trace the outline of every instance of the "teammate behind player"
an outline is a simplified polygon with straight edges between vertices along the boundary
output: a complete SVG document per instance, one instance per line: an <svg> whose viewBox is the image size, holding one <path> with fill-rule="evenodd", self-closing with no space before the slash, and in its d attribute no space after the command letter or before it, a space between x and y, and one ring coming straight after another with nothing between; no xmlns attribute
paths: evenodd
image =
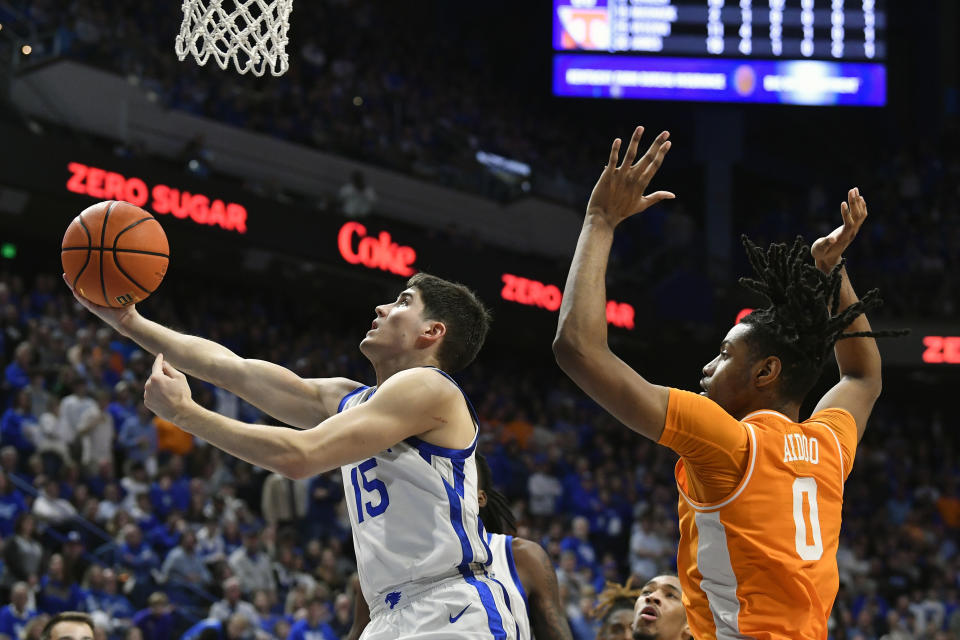
<svg viewBox="0 0 960 640"><path fill-rule="evenodd" d="M491 471L483 455L478 453L476 459L479 480L478 501L492 556L489 572L500 584L518 626L518 640L530 640L532 634L538 640L571 640L572 635L560 601L556 574L548 554L536 543L509 535L516 530L515 518L504 496L493 488ZM357 640L369 622L369 610L361 593L357 593L354 610L354 623L346 639Z"/></svg>
<svg viewBox="0 0 960 640"><path fill-rule="evenodd" d="M401 638L432 632L466 637L514 639L517 629L498 585L485 576L491 554L478 515L475 453L478 420L465 395L448 375L470 364L481 347L489 325L489 314L475 295L464 286L422 273L414 275L395 301L376 307L374 322L359 346L374 368L378 384L372 388L344 378L305 380L277 364L241 358L215 342L180 334L143 318L133 307L110 310L77 298L83 305L144 348L158 354L145 389L145 403L154 413L240 459L291 478L303 478L341 466L361 583L375 617L364 638ZM246 424L206 410L192 400L186 378L175 367L230 391L278 419L305 431Z"/></svg>
<svg viewBox="0 0 960 640"><path fill-rule="evenodd" d="M843 225L812 245L813 265L800 240L791 247L773 245L766 253L744 240L757 278L744 283L767 298L770 306L753 312L726 334L717 356L703 368L702 395L651 384L612 353L607 343L605 273L615 227L623 220L674 194L659 192L643 195L670 147L667 131L660 134L645 155L634 163L643 128L635 130L622 164L617 167L620 140L614 142L608 163L592 193L564 293L554 350L560 366L581 388L628 427L680 454L675 475L681 496L678 568L690 627L696 638L734 637L822 639L838 586L836 559L844 482L852 466L856 447L881 388L881 358L864 312L880 303L873 290L858 302L840 258L867 216L865 201L854 188L841 208ZM811 418L799 424L800 405L818 377L833 348L839 365L840 381L819 401Z"/></svg>
<svg viewBox="0 0 960 640"><path fill-rule="evenodd" d="M609 582L597 598L597 603L592 616L600 619L601 625L595 640L688 640L692 638L686 620L686 615L681 599L681 590L679 580L676 576L662 575L652 579L641 589L632 588L633 577L629 578L625 585Z"/></svg>

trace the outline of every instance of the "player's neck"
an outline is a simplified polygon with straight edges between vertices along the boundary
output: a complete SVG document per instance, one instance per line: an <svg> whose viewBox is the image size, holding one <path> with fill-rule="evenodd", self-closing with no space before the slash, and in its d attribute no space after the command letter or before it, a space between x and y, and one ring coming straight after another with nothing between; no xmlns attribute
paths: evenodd
<svg viewBox="0 0 960 640"><path fill-rule="evenodd" d="M431 357L425 357L420 353L408 353L401 354L373 363L377 381L377 386L382 385L385 381L398 372L413 368L430 366L439 368L437 361Z"/></svg>
<svg viewBox="0 0 960 640"><path fill-rule="evenodd" d="M774 400L769 398L761 398L757 402L747 406L746 408L738 412L740 414L734 417L740 420L753 413L760 411L775 411L782 414L793 422L799 422L799 416L800 404L793 401Z"/></svg>

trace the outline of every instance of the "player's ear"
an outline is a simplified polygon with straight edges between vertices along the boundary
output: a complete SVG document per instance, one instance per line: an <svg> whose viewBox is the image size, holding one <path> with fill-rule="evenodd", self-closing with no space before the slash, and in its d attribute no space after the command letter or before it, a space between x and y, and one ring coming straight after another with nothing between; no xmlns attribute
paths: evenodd
<svg viewBox="0 0 960 640"><path fill-rule="evenodd" d="M695 640L690 629L689 624L685 624L681 631L680 636L682 640Z"/></svg>
<svg viewBox="0 0 960 640"><path fill-rule="evenodd" d="M757 363L754 368L753 378L757 387L762 388L766 388L770 385L779 380L782 370L782 362L777 356L768 356Z"/></svg>
<svg viewBox="0 0 960 640"><path fill-rule="evenodd" d="M478 508L484 508L487 503L487 495L485 491L479 488L478 493Z"/></svg>
<svg viewBox="0 0 960 640"><path fill-rule="evenodd" d="M420 336L421 340L426 341L427 345L438 341L446 335L446 328L443 322L437 321L430 321L426 326Z"/></svg>

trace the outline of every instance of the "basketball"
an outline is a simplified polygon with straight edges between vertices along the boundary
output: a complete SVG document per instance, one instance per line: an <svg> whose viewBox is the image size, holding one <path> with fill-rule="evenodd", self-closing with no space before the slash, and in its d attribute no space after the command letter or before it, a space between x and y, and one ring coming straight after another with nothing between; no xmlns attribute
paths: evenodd
<svg viewBox="0 0 960 640"><path fill-rule="evenodd" d="M62 266L68 281L75 291L94 304L109 307L122 307L142 301L157 289L165 275L169 259L169 245L165 234L157 219L142 209L124 201L104 201L88 207L70 223L63 238L61 253Z"/></svg>

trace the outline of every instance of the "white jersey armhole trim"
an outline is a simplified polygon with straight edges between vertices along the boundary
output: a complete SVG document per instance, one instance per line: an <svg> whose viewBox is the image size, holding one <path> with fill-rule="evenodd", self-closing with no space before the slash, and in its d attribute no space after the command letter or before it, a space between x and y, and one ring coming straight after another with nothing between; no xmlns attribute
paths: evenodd
<svg viewBox="0 0 960 640"><path fill-rule="evenodd" d="M843 495L845 484L845 471L843 453L839 440L834 430L825 424L817 421L809 421L808 424L816 424L823 427L833 438L837 447L840 469L841 495Z"/></svg>

